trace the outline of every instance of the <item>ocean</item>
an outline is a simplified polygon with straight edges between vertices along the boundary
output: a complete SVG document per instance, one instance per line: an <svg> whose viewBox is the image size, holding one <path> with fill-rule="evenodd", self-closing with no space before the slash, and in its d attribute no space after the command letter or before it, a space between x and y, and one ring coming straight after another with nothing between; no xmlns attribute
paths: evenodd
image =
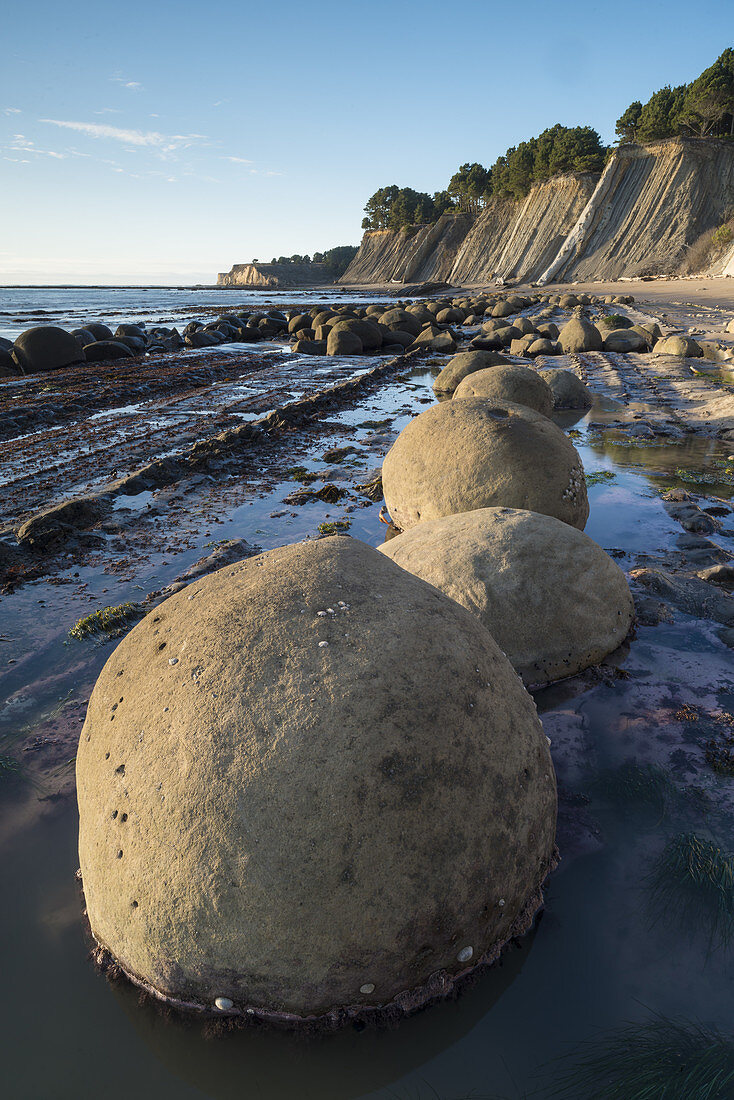
<svg viewBox="0 0 734 1100"><path fill-rule="evenodd" d="M295 305L309 306L317 302L332 303L390 301L390 298L332 288L280 289L231 287L57 286L0 286L0 336L11 340L27 329L37 325L56 325L70 330L94 321L108 324L113 330L120 324L146 322L180 327L205 313L214 317L220 313L241 308L268 308Z"/></svg>

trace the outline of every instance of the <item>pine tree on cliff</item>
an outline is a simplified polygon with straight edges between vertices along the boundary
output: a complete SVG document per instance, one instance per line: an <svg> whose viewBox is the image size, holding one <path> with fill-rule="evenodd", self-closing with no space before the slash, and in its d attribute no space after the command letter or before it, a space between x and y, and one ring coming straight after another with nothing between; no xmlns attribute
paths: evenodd
<svg viewBox="0 0 734 1100"><path fill-rule="evenodd" d="M668 85L654 93L642 109L637 128L637 139L641 142L649 142L673 136L680 132L681 122L680 116L687 90L687 85L672 88Z"/></svg>
<svg viewBox="0 0 734 1100"><path fill-rule="evenodd" d="M619 143L634 142L637 138L637 131L643 107L641 101L634 101L625 111L616 122L615 131Z"/></svg>
<svg viewBox="0 0 734 1100"><path fill-rule="evenodd" d="M452 176L447 189L449 195L456 205L462 208L477 211L491 193L491 171L485 168L480 164L475 162L461 165L457 172Z"/></svg>
<svg viewBox="0 0 734 1100"><path fill-rule="evenodd" d="M688 86L680 114L680 119L684 127L699 136L706 136L716 132L734 134L734 50L728 47L716 61Z"/></svg>

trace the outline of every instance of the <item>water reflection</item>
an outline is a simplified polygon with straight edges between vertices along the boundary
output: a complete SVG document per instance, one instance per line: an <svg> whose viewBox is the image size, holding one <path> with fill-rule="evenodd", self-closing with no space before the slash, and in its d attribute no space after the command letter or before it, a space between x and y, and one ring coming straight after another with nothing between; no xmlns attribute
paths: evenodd
<svg viewBox="0 0 734 1100"><path fill-rule="evenodd" d="M536 932L531 932L518 947L511 947L496 966L460 995L458 1001L438 1004L391 1029L356 1031L352 1026L336 1034L306 1038L269 1029L246 1029L207 1037L207 1027L194 1021L169 1018L150 1002L140 1005L137 991L125 984L113 985L114 994L143 1042L173 1075L218 1100L283 1100L311 1096L320 1100L344 1100L365 1095L393 1083L464 1038L501 998L519 975L531 951ZM491 1063L485 1070L491 1074Z"/></svg>

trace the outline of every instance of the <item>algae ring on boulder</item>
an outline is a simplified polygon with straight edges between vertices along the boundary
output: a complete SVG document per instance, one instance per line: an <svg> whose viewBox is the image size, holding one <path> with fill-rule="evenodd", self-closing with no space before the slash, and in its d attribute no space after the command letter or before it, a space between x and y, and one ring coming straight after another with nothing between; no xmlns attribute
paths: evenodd
<svg viewBox="0 0 734 1100"><path fill-rule="evenodd" d="M286 1021L325 1020L330 1027L362 1012L406 1013L448 992L466 969L495 959L506 942L529 927L542 899L541 886L555 860L556 778L534 703L488 632L466 609L359 541L337 536L272 550L201 578L157 607L116 648L101 673L91 697L77 758L81 867L89 922L95 939L134 981L172 1004L205 1009L232 1001L232 1012Z"/></svg>

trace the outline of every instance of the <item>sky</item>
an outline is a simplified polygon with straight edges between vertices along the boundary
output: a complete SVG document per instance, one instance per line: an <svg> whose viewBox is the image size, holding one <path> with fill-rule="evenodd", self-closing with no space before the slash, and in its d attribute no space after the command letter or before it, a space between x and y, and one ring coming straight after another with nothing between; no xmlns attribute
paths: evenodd
<svg viewBox="0 0 734 1100"><path fill-rule="evenodd" d="M0 74L0 284L210 284L232 264L359 243L364 203L377 188L392 183L430 192L442 189L461 162L492 163L506 148L556 123L593 126L612 144L615 121L632 99L646 100L659 86L689 82L734 41L733 0L617 0L616 4L589 2L399 0L285 2L134 0L115 4L24 0L5 9Z"/></svg>

